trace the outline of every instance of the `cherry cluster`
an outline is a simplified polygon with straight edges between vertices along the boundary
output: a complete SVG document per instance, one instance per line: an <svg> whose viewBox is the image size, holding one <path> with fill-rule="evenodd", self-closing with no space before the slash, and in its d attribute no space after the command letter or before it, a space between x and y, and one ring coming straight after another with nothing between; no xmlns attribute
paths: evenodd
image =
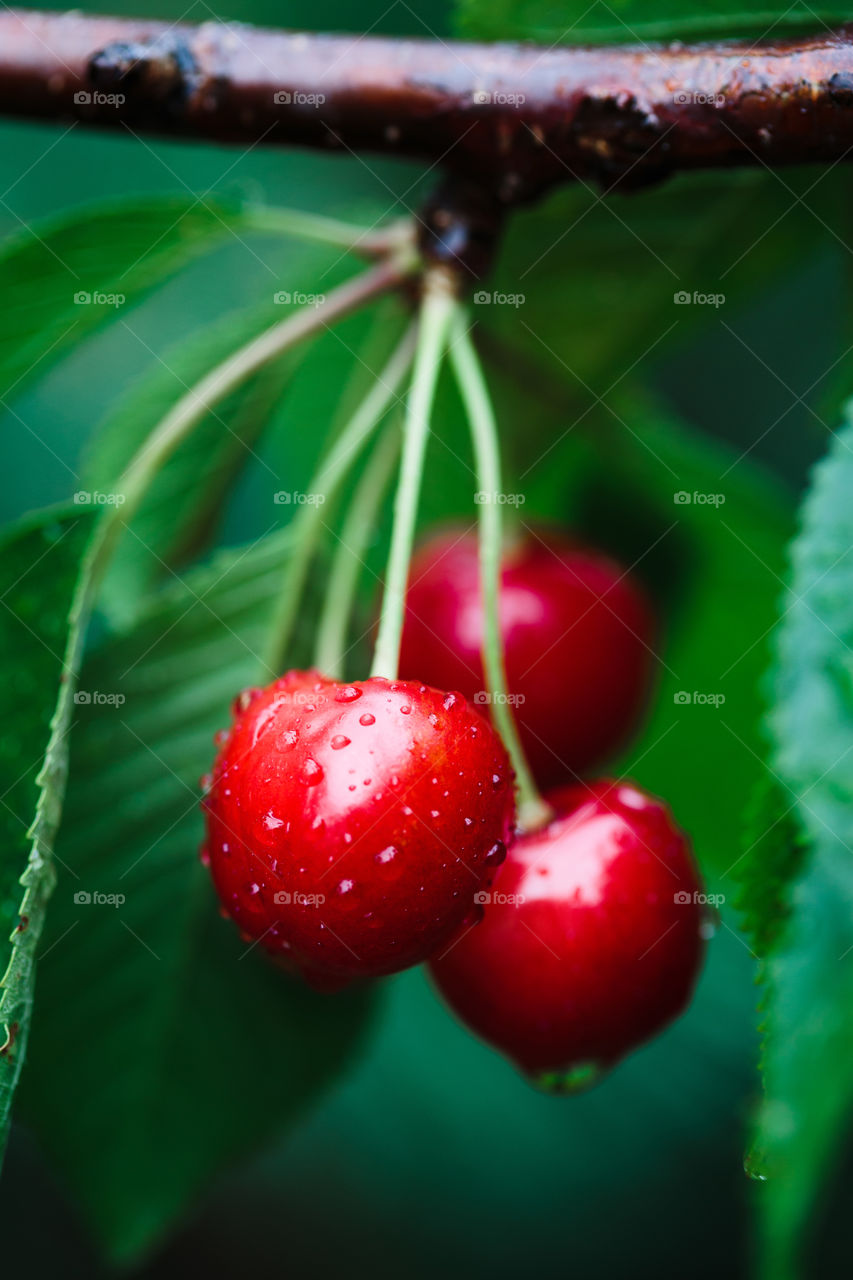
<svg viewBox="0 0 853 1280"><path fill-rule="evenodd" d="M500 620L507 677L506 693L487 689L481 662L484 624L475 536L453 528L427 541L410 566L399 678L336 682L314 670L290 672L263 689L247 689L235 702L232 726L223 735L205 794L207 839L204 851L223 910L276 960L322 990L426 962L447 1002L472 1029L540 1082L573 1089L587 1083L682 1012L695 982L703 949L700 880L686 839L663 803L628 783L588 779L589 772L621 748L641 715L652 685L655 615L638 583L611 558L552 532L526 532L506 547L501 572ZM511 702L527 758L545 794L549 814L539 826L517 832L513 769L490 715L497 697Z"/></svg>

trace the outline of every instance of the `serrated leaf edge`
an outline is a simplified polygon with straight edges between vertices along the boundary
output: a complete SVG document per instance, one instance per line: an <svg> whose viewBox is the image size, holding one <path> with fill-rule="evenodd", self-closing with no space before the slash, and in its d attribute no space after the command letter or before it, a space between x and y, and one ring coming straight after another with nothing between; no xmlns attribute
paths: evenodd
<svg viewBox="0 0 853 1280"><path fill-rule="evenodd" d="M10 958L0 983L0 1054L14 1054L9 1097L13 1098L24 1062L30 1017L32 1012L35 953L42 932L44 913L56 881L52 847L60 821L68 770L68 737L70 732L73 700L92 602L92 542L91 537L81 567L68 615L68 634L60 678L60 688L51 722L44 759L36 780L39 791L34 818L26 836L32 843L25 868L18 880L24 890L19 911L19 922L8 939L12 947ZM0 1118L0 1167L9 1123L9 1114Z"/></svg>

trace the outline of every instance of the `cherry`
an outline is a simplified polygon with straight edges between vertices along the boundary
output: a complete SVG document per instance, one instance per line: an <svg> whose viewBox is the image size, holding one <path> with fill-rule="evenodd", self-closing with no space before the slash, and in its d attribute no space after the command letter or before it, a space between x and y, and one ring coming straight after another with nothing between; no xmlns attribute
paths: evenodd
<svg viewBox="0 0 853 1280"><path fill-rule="evenodd" d="M509 692L516 697L515 711L523 747L537 782L548 789L586 770L613 754L624 742L639 717L648 692L653 659L654 622L651 608L639 586L616 562L555 532L527 534L506 549L502 566L500 610ZM459 688L485 711L486 691L480 654L483 626L476 534L454 529L431 538L415 556L411 566L400 666L404 678L416 674L436 686Z"/></svg>
<svg viewBox="0 0 853 1280"><path fill-rule="evenodd" d="M454 1011L477 1034L510 1057L526 1073L557 1087L577 1087L592 1080L682 1012L694 985L703 952L700 880L685 836L677 829L665 804L629 784L601 781L560 790L549 797L557 815L546 827L518 838L497 877L481 923L467 929L429 966L439 988Z"/></svg>
<svg viewBox="0 0 853 1280"><path fill-rule="evenodd" d="M441 692L417 682L392 682L376 677L346 685L324 678L315 670L289 673L263 689L248 690L235 702L233 727L223 735L205 800L208 839L204 853L223 907L245 934L316 985L334 987L354 978L386 974L426 960L475 909L475 893L488 884L504 855L514 827L513 774L499 737L459 694Z"/></svg>

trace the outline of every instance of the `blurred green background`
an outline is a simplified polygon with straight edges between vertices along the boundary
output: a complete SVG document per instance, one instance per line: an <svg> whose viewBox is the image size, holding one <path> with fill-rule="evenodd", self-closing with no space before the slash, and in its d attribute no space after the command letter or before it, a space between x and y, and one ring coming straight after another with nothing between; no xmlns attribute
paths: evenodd
<svg viewBox="0 0 853 1280"><path fill-rule="evenodd" d="M219 1182L192 1217L139 1271L151 1280L183 1275L195 1268L212 1278L254 1268L262 1275L513 1276L532 1270L542 1275L655 1278L744 1274L749 1257L747 1210L754 1188L742 1173L744 1126L757 1087L754 964L729 905L710 951L708 963L690 1013L655 1043L636 1054L591 1095L560 1101L533 1093L498 1056L473 1040L441 1010L421 971L388 982L374 1030L349 1074L345 1073L289 1135ZM724 314L694 317L643 361L644 386L673 415L735 450L745 452L771 476L780 525L822 449L844 387L845 288L850 253L834 230L843 231L847 174L832 176L827 206L811 219L785 184L804 192L813 173L761 188L765 205L755 233L743 230L745 248L762 232L768 264L739 284L735 270ZM250 152L64 131L62 127L0 125L0 231L12 234L35 219L109 196L195 192L309 209L370 223L386 212L401 215L427 189L417 165L256 149ZM5 522L23 511L67 498L92 429L132 379L151 366L153 358L219 313L227 314L294 280L314 282L329 261L292 242L250 253L239 242L194 265L56 366L17 403L0 436L0 514ZM555 308L567 317L559 361L549 363L565 407L543 411L544 383L528 380L526 394L499 386L499 408L536 432L587 403L565 368L577 341L579 365L599 396L673 319L671 296L676 287L710 290L721 285L719 264L699 239L691 272L676 283L651 262L656 308L669 307L659 328L632 276L600 306L581 270L612 272L610 235L618 237L618 254L645 256L643 248L600 205L585 220L593 244L602 238L598 259L577 255L571 235L523 285L530 298L554 276ZM0 1184L3 1267L29 1276L97 1277L103 1269L66 1193L56 1182L31 1135L16 1128ZM299 27L448 37L453 17L447 3L234 3L216 16ZM264 456L304 486L348 369L348 350L325 339L321 355L310 357L303 392L292 398ZM528 481L545 486L540 505L629 548L642 514L593 465L596 501L581 499L559 468ZM679 179L662 233L674 248L708 217L731 263L737 257L739 213L729 230L713 202L731 179ZM267 478L254 463L246 468L217 535L224 545L257 537L270 523ZM514 254L560 222L563 194L520 216L495 280L518 286ZM425 500L426 517L460 507L471 484L439 450ZM684 759L679 784L708 794L701 800L712 813L725 799L702 758ZM689 598L696 563L665 562L653 584L662 597ZM577 445L579 475L586 464L583 441L614 425L601 410L589 414ZM821 1236L820 1273L836 1266L832 1204ZM206 4L185 8L159 0L157 14L201 22L212 15ZM631 217L629 203L657 197L616 197L619 218ZM339 332L355 345L364 323L350 320ZM87 7L138 13L140 5L112 3ZM711 869L721 873L738 854L724 851ZM168 1129L159 1136L165 1166L171 1159ZM631 341L612 350L613 332L630 331ZM310 376L310 359L322 360L326 376ZM803 218L813 235L798 235L796 219Z"/></svg>

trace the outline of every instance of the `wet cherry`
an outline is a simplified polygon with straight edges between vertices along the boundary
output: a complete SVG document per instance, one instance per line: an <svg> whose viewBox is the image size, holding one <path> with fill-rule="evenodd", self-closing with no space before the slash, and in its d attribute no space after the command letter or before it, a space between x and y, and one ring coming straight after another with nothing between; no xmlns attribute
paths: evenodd
<svg viewBox="0 0 853 1280"><path fill-rule="evenodd" d="M314 670L288 673L263 690L250 690L235 702L234 721L218 752L205 805L207 828L205 855L222 905L244 933L316 985L332 987L354 978L386 974L420 962L442 946L471 911L476 893L489 883L514 827L513 774L499 737L459 694L447 694L418 683L373 678L345 685L326 679Z"/></svg>
<svg viewBox="0 0 853 1280"><path fill-rule="evenodd" d="M639 585L612 559L550 531L525 534L507 548L503 558L500 607L509 692L519 698L515 710L524 749L539 785L548 788L565 782L609 757L621 746L636 723L648 693L653 664L654 623L651 609ZM423 545L411 564L400 668L404 678L416 674L439 687L459 688L470 698L483 704L486 691L480 656L483 628L476 534L453 529L436 536Z"/></svg>
<svg viewBox="0 0 853 1280"><path fill-rule="evenodd" d="M688 844L663 803L629 784L605 782L559 790L550 797L557 816L547 827L518 838L495 880L481 923L464 931L429 967L450 1008L477 1034L510 1057L525 1072L554 1087L576 1087L590 1082L631 1050L652 1036L683 1010L694 986L703 953L700 881Z"/></svg>

